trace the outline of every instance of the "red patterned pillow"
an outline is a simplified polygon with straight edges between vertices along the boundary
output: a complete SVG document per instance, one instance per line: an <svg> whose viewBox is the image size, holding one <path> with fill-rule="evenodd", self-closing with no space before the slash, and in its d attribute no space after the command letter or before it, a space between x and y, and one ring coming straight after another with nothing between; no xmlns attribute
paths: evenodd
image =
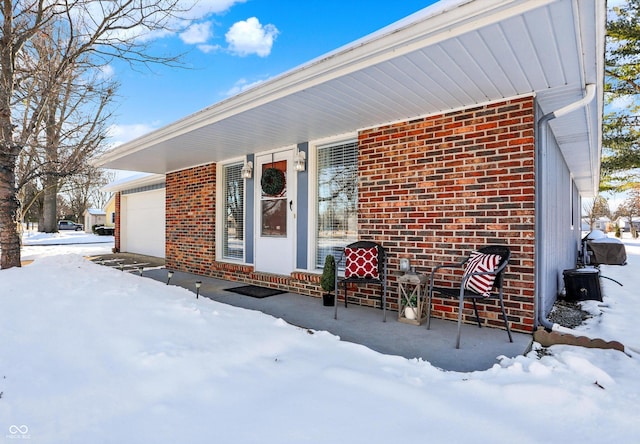
<svg viewBox="0 0 640 444"><path fill-rule="evenodd" d="M371 279L379 279L378 266L378 252L376 247L372 247L370 248L345 248L346 262L345 277L348 278L353 277Z"/></svg>
<svg viewBox="0 0 640 444"><path fill-rule="evenodd" d="M494 254L485 254L475 251L471 253L469 260L465 263L465 275L477 272L490 272L495 270L498 266L502 257ZM472 276L466 281L465 286L466 289L474 291L486 297L490 297L490 292L493 286L496 275L494 274L487 274L485 275L480 275Z"/></svg>

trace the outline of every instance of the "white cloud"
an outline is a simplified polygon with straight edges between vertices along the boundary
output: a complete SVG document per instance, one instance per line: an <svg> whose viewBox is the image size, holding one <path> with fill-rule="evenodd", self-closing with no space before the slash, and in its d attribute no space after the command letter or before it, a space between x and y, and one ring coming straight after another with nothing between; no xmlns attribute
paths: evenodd
<svg viewBox="0 0 640 444"><path fill-rule="evenodd" d="M269 55L274 41L279 32L273 24L262 25L256 17L252 17L244 21L240 21L231 26L225 37L229 45L229 50L233 53L243 56L249 55L254 53L261 57L265 57Z"/></svg>
<svg viewBox="0 0 640 444"><path fill-rule="evenodd" d="M186 30L179 34L180 39L187 44L201 44L206 43L208 39L212 37L213 33L211 27L211 22L204 22L200 23L196 23L188 27Z"/></svg>
<svg viewBox="0 0 640 444"><path fill-rule="evenodd" d="M608 9L612 9L614 7L620 7L625 5L626 3L627 5L627 0L608 0L607 3L607 7Z"/></svg>
<svg viewBox="0 0 640 444"><path fill-rule="evenodd" d="M199 50L206 54L217 51L220 49L220 45L219 45L202 44L197 46Z"/></svg>
<svg viewBox="0 0 640 444"><path fill-rule="evenodd" d="M152 13L150 8L144 11L149 21L156 21L162 24L162 29L156 29L150 32L145 26L132 26L140 17L141 12L137 11L135 7L131 7L128 14L124 15L118 22L119 27L108 33L107 37L121 39L134 39L140 42L148 42L188 31L194 21L204 20L209 16L226 12L236 4L245 2L247 0L178 0L175 8L169 15L166 10L159 9ZM101 22L104 16L112 13L120 6L120 2L89 2L80 4L69 11L73 16L78 18L89 31L94 33L96 24ZM91 20L82 20L89 16Z"/></svg>
<svg viewBox="0 0 640 444"><path fill-rule="evenodd" d="M635 104L635 98L631 96L621 96L613 99L607 106L607 111L620 111L628 109Z"/></svg>
<svg viewBox="0 0 640 444"><path fill-rule="evenodd" d="M218 14L227 11L236 4L245 2L247 0L181 0L181 6L185 6L190 8L187 14L190 19L199 19L207 16L211 14Z"/></svg>
<svg viewBox="0 0 640 444"><path fill-rule="evenodd" d="M103 80L107 80L113 78L115 74L115 70L112 65L108 64L99 67L100 73L99 78Z"/></svg>
<svg viewBox="0 0 640 444"><path fill-rule="evenodd" d="M110 140L110 147L114 147L130 141L149 133L156 129L160 126L158 122L151 124L141 124L119 125L112 125L108 131L108 136Z"/></svg>
<svg viewBox="0 0 640 444"><path fill-rule="evenodd" d="M226 91L225 96L229 97L233 96L260 84L264 82L264 80L260 80L253 82L249 83L246 79L240 79L235 83L233 87Z"/></svg>

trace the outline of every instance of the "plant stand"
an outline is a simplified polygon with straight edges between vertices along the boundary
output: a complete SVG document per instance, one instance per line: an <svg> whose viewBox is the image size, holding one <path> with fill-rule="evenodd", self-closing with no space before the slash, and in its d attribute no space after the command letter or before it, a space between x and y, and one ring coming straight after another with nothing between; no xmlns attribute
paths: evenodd
<svg viewBox="0 0 640 444"><path fill-rule="evenodd" d="M398 321L414 325L421 325L427 318L427 278L425 275L408 273L398 278ZM411 300L415 299L416 303L412 305Z"/></svg>

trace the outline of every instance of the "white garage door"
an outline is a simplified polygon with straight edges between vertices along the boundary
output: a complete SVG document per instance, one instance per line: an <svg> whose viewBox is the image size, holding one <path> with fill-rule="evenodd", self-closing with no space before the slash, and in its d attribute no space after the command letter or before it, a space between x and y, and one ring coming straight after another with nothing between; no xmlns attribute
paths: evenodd
<svg viewBox="0 0 640 444"><path fill-rule="evenodd" d="M165 189L163 189L123 195L121 203L121 222L122 226L121 235L121 251L165 258Z"/></svg>

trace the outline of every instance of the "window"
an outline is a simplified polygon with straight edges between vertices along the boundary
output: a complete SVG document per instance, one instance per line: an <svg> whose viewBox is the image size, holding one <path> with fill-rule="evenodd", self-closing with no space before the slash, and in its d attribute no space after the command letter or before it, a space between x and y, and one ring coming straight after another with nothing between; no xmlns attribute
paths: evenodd
<svg viewBox="0 0 640 444"><path fill-rule="evenodd" d="M222 252L222 257L226 259L240 260L244 260L244 219L245 215L244 206L244 180L241 174L243 163L223 166L223 178L224 182L223 191L223 228L222 241L223 245Z"/></svg>
<svg viewBox="0 0 640 444"><path fill-rule="evenodd" d="M283 160L262 165L263 173L262 180L264 181L267 177L265 172L272 172L277 174L270 176L267 180L271 183L275 182L281 186L276 185L274 190L270 190L266 192L264 187L262 187L261 196L261 237L287 237L287 184L285 179L287 172L287 161ZM269 180L272 176L274 180Z"/></svg>
<svg viewBox="0 0 640 444"><path fill-rule="evenodd" d="M317 216L316 225L316 265L322 268L326 255L331 254L335 255L338 251L348 244L357 240L357 159L358 149L356 140L351 142L317 147L317 205L316 212Z"/></svg>

